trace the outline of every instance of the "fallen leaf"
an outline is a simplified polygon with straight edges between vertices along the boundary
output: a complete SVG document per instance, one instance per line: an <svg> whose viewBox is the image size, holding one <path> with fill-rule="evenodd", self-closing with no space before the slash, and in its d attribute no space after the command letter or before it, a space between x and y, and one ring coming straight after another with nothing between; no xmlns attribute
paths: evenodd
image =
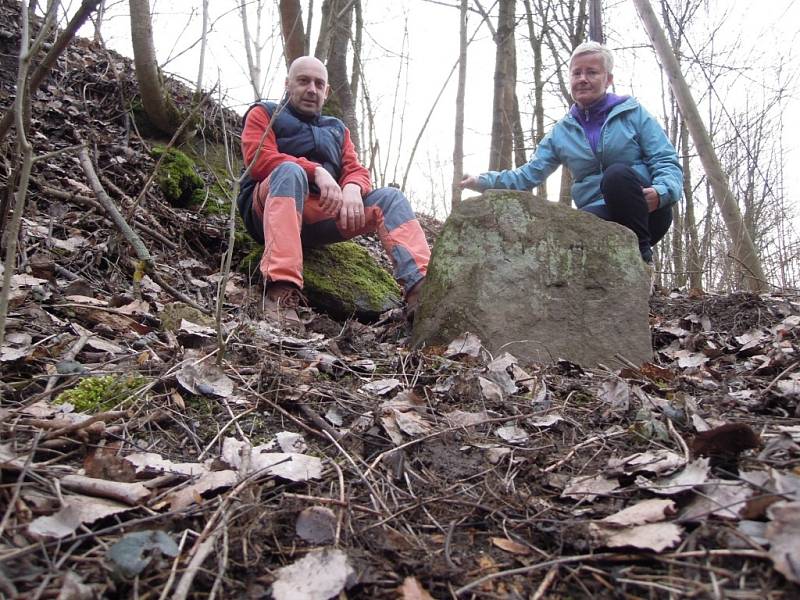
<svg viewBox="0 0 800 600"><path fill-rule="evenodd" d="M404 579L402 586L398 590L400 596L400 600L434 600L432 596L425 590L416 578L409 576Z"/></svg>
<svg viewBox="0 0 800 600"><path fill-rule="evenodd" d="M482 342L476 335L466 332L452 341L448 346L443 355L447 358L453 358L461 356L479 357L482 346Z"/></svg>
<svg viewBox="0 0 800 600"><path fill-rule="evenodd" d="M130 578L140 575L158 553L171 557L177 556L179 548L175 541L165 532L157 530L148 530L130 533L125 535L110 547L106 555L108 559L112 561L117 571L125 577Z"/></svg>
<svg viewBox="0 0 800 600"><path fill-rule="evenodd" d="M563 417L557 413L552 413L552 414L540 417L533 419L528 419L528 423L534 426L543 428L550 427L564 421Z"/></svg>
<svg viewBox="0 0 800 600"><path fill-rule="evenodd" d="M296 482L320 478L322 471L322 463L320 458L296 453L284 453L268 452L269 444L252 447L247 443L228 436L223 442L222 458L229 466L241 470L243 461L242 457L246 452L249 456L248 464L241 474L246 475L259 471Z"/></svg>
<svg viewBox="0 0 800 600"><path fill-rule="evenodd" d="M28 531L31 535L52 538L61 538L73 534L80 525L89 525L96 521L105 517L126 512L136 508L124 504L101 498L87 496L69 495L64 497L64 503L61 509L53 515L35 518L28 526Z"/></svg>
<svg viewBox="0 0 800 600"><path fill-rule="evenodd" d="M196 482L171 494L167 497L170 503L170 510L180 510L198 502L205 493L212 492L235 485L238 480L236 472L231 470L224 470L220 471L207 472L200 476Z"/></svg>
<svg viewBox="0 0 800 600"><path fill-rule="evenodd" d="M387 378L372 381L359 388L359 391L364 393L378 395L380 396L385 395L397 388L401 386L401 382L395 378Z"/></svg>
<svg viewBox="0 0 800 600"><path fill-rule="evenodd" d="M209 396L228 397L233 393L233 382L212 360L206 360L198 364L187 360L177 374L177 380L186 390L193 394Z"/></svg>
<svg viewBox="0 0 800 600"><path fill-rule="evenodd" d="M504 395L502 388L495 382L483 377L479 377L478 380L482 395L487 402L494 403L503 403Z"/></svg>
<svg viewBox="0 0 800 600"><path fill-rule="evenodd" d="M631 389L629 384L621 379L606 380L602 383L601 388L597 395L599 399L610 406L612 410L621 411L627 411L630 404Z"/></svg>
<svg viewBox="0 0 800 600"><path fill-rule="evenodd" d="M517 445L526 443L528 441L529 437L528 433L523 429L517 426L510 425L497 428L494 433L499 437L508 443Z"/></svg>
<svg viewBox="0 0 800 600"><path fill-rule="evenodd" d="M748 500L753 494L752 488L744 482L719 480L721 481L711 481L697 487L695 495L682 511L679 520L681 522L702 522L712 516L717 518L729 520L740 520L740 512L745 506Z"/></svg>
<svg viewBox="0 0 800 600"><path fill-rule="evenodd" d="M308 448L304 440L303 436L297 433L284 431L276 434L276 438L278 445L283 452L298 453L305 453Z"/></svg>
<svg viewBox="0 0 800 600"><path fill-rule="evenodd" d="M606 494L619 488L619 482L615 479L610 479L600 474L593 475L580 476L573 478L568 482L561 495L561 497L590 502L594 500L598 495Z"/></svg>
<svg viewBox="0 0 800 600"><path fill-rule="evenodd" d="M795 583L800 583L800 565L798 565L797 558L800 554L800 502L785 502L772 505L768 510L770 521L765 529L764 536L770 543L769 555L776 570Z"/></svg>
<svg viewBox="0 0 800 600"><path fill-rule="evenodd" d="M632 475L640 473L648 473L656 475L667 475L686 465L685 458L669 450L658 450L636 453L621 459L613 458L608 460L606 473L615 476L624 475Z"/></svg>
<svg viewBox="0 0 800 600"><path fill-rule="evenodd" d="M297 535L307 542L318 545L327 544L333 542L335 537L337 519L335 513L327 507L315 506L307 508L300 512L295 524L295 530Z"/></svg>
<svg viewBox="0 0 800 600"><path fill-rule="evenodd" d="M619 549L629 547L657 552L674 547L680 542L683 530L680 526L673 523L652 523L621 529L614 528L596 523L590 523L589 529L596 543L612 549Z"/></svg>
<svg viewBox="0 0 800 600"><path fill-rule="evenodd" d="M420 415L416 412L412 411L402 411L394 409L395 422L400 430L407 435L414 437L420 435L425 435L431 432L432 428L430 424Z"/></svg>
<svg viewBox="0 0 800 600"><path fill-rule="evenodd" d="M660 479L655 481L651 481L641 476L636 477L636 484L640 487L659 495L675 495L689 490L703 484L707 481L710 468L708 458L701 458L687 464L685 468L669 477Z"/></svg>
<svg viewBox="0 0 800 600"><path fill-rule="evenodd" d="M291 564L277 570L276 579L272 586L272 595L275 600L326 600L338 595L341 591L355 583L355 572L349 562L347 555L342 550L331 548L327 548L313 551Z"/></svg>
<svg viewBox="0 0 800 600"><path fill-rule="evenodd" d="M134 453L127 456L123 459L133 465L136 469L136 473L148 472L153 475L157 475L163 473L169 473L180 474L190 476L197 476L207 473L209 470L208 466L200 463L176 463L162 458L160 454L154 453Z"/></svg>
<svg viewBox="0 0 800 600"><path fill-rule="evenodd" d="M531 553L531 549L524 545L507 538L495 537L491 537L490 539L493 545L509 553L520 555L527 555Z"/></svg>
<svg viewBox="0 0 800 600"><path fill-rule="evenodd" d="M626 508L618 512L603 518L600 522L623 527L658 522L675 513L675 504L672 500L662 499L648 499Z"/></svg>
<svg viewBox="0 0 800 600"><path fill-rule="evenodd" d="M444 418L451 427L467 427L476 425L485 422L489 417L486 411L476 412L466 412L457 409L451 412L443 414Z"/></svg>

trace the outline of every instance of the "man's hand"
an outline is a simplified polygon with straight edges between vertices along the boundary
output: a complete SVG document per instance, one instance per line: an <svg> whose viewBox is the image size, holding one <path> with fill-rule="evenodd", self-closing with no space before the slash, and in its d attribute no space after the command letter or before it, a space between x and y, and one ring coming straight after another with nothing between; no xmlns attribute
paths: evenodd
<svg viewBox="0 0 800 600"><path fill-rule="evenodd" d="M655 189L651 187L646 187L648 188L643 188L644 197L648 207L648 211L652 212L658 209L660 201L659 196Z"/></svg>
<svg viewBox="0 0 800 600"><path fill-rule="evenodd" d="M361 196L361 190L358 185L350 183L345 185L342 191L343 201L339 213L338 224L340 228L346 232L354 232L363 228L366 222L363 202Z"/></svg>
<svg viewBox="0 0 800 600"><path fill-rule="evenodd" d="M323 211L335 218L339 215L343 200L341 188L328 171L321 167L315 168L315 182L320 190L320 206Z"/></svg>
<svg viewBox="0 0 800 600"><path fill-rule="evenodd" d="M483 191L480 185L478 177L465 174L459 185L461 189L468 189L473 190L479 192Z"/></svg>

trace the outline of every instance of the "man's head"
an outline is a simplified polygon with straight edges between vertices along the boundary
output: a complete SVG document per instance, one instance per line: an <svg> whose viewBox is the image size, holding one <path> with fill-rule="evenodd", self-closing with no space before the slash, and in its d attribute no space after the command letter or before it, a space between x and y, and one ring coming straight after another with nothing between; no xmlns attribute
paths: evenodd
<svg viewBox="0 0 800 600"><path fill-rule="evenodd" d="M604 96L608 87L613 81L613 56L608 48L596 42L586 42L576 47L571 56L570 63L570 88L573 99L581 107L589 106Z"/></svg>
<svg viewBox="0 0 800 600"><path fill-rule="evenodd" d="M306 115L312 115L319 114L328 95L329 91L327 70L323 63L314 57L310 56L303 56L294 60L289 68L285 86L289 103L297 111Z"/></svg>

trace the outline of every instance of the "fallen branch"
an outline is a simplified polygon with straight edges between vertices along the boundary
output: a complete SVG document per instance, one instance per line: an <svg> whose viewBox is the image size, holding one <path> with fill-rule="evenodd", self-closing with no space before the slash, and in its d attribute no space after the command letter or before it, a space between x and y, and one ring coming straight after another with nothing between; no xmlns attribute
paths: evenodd
<svg viewBox="0 0 800 600"><path fill-rule="evenodd" d="M68 435L77 431L85 429L98 422L105 422L128 417L129 415L128 411L109 411L96 414L81 422L73 424L69 426L49 432L45 437L46 440Z"/></svg>
<svg viewBox="0 0 800 600"><path fill-rule="evenodd" d="M59 483L64 489L92 496L106 498L119 501L130 506L136 506L151 495L151 490L140 483L134 482L129 483L88 477L77 475L67 475L60 479Z"/></svg>

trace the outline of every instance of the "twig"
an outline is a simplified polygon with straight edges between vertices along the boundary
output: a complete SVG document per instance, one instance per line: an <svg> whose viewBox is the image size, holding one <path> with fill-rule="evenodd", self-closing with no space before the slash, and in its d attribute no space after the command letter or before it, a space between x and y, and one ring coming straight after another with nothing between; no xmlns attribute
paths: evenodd
<svg viewBox="0 0 800 600"><path fill-rule="evenodd" d="M74 361L77 356L86 344L91 335L83 332L70 349L64 356L63 360L68 361ZM55 387L57 380L62 376L59 374L55 374L50 376L45 387L44 394L46 397Z"/></svg>
<svg viewBox="0 0 800 600"><path fill-rule="evenodd" d="M100 421L105 422L128 417L129 411L109 411L96 414L85 420L57 430L49 432L44 438L47 440L67 435L86 428Z"/></svg>
<svg viewBox="0 0 800 600"><path fill-rule="evenodd" d="M38 433L34 439L33 446L27 457L25 462L19 474L14 487L14 491L4 514L2 521L0 521L0 536L1 538L11 514L17 509L17 501L22 488L22 484L26 477L28 469L32 461L40 436Z"/></svg>
<svg viewBox="0 0 800 600"><path fill-rule="evenodd" d="M596 442L605 440L625 434L627 431L619 431L604 435L600 435L594 436L574 446L566 456L558 461L544 468L541 472L549 472L568 462L577 452L579 450L588 445L590 445Z"/></svg>
<svg viewBox="0 0 800 600"><path fill-rule="evenodd" d="M559 566L555 565L550 568L550 569L538 587L535 593L531 596L530 600L541 600L544 596L558 573Z"/></svg>

